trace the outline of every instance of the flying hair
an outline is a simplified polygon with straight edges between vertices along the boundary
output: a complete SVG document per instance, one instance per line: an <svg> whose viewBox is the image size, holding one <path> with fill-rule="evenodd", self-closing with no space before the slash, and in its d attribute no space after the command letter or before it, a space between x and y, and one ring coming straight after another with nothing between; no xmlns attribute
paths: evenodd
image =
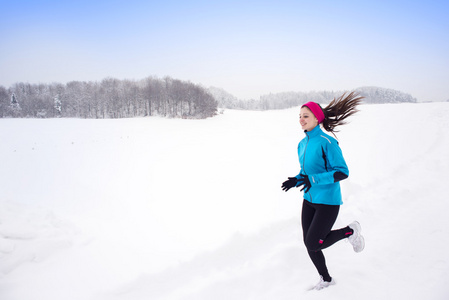
<svg viewBox="0 0 449 300"><path fill-rule="evenodd" d="M344 120L358 111L357 106L361 104L363 97L354 91L347 94L346 92L338 98L334 98L326 107L322 109L325 116L325 118L322 123L324 129L329 132L333 133L338 131L334 129L338 126L348 123Z"/></svg>

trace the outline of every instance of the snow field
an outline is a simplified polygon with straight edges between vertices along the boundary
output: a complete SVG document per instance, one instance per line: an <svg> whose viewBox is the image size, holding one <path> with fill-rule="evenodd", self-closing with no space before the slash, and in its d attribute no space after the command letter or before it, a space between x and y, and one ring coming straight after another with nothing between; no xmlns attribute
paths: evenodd
<svg viewBox="0 0 449 300"><path fill-rule="evenodd" d="M303 135L298 124L298 109L259 112L226 110L223 115L204 120L174 120L159 118L109 120L47 119L0 119L0 130L2 166L0 172L0 300L47 299L328 299L331 294L334 299L447 299L449 290L445 285L449 267L445 250L449 244L446 192L449 140L448 126L449 103L365 105L337 135L350 170L350 177L342 183L344 203L335 227L342 227L356 219L360 221L367 245L365 251L356 255L348 242L340 242L325 251L328 267L338 284L320 293L306 290L319 280L302 243L300 226L301 194L297 189L285 193L280 188L282 181L300 171L295 147Z"/></svg>

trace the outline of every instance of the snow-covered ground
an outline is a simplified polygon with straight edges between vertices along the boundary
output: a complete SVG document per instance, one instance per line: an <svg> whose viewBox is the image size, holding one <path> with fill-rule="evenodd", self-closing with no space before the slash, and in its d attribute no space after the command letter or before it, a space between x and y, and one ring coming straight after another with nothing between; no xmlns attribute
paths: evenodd
<svg viewBox="0 0 449 300"><path fill-rule="evenodd" d="M338 284L322 291L306 291L319 279L302 243L300 226L301 194L297 188L284 193L280 187L282 182L299 171L296 149L298 141L304 136L298 123L298 109L258 112L226 110L224 114L205 120L182 120L155 118L107 120L51 119L0 119L0 300L34 300L247 299L427 299L449 299L449 259L446 253L449 245L449 201L447 194L449 179L449 103L365 105L337 135L350 170L350 177L342 183L344 202L335 227L342 227L356 219L362 224L367 248L357 255L349 243L342 241L325 251L329 269Z"/></svg>

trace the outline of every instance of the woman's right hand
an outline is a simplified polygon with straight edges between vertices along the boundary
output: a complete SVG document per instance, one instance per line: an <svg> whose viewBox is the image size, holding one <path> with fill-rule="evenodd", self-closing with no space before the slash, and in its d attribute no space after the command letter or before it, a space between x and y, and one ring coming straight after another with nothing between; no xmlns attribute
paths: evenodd
<svg viewBox="0 0 449 300"><path fill-rule="evenodd" d="M296 186L298 182L298 179L295 177L288 177L288 180L283 182L281 188L286 192L293 187L297 187Z"/></svg>

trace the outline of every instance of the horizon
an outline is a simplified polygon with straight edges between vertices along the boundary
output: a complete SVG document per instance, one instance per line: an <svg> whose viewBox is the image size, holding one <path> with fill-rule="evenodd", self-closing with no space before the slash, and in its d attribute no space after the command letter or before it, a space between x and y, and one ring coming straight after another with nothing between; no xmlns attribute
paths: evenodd
<svg viewBox="0 0 449 300"><path fill-rule="evenodd" d="M393 90L401 93L410 95L416 99L413 95L399 90L391 89L383 87L375 86L362 86L354 88L347 90L321 90L299 91L281 91L274 93L271 92L266 94L261 95L257 98L240 99L233 94L223 88L219 87L213 86L206 87L200 83L192 83L206 90L212 89L216 89L221 90L227 93L236 98L240 101L254 101L252 100L260 101L262 97L279 94L290 93L311 93L334 92L343 92L356 91L357 89L370 88L380 89L387 90ZM91 83L89 82L97 83L101 83L101 81L110 78L116 79L120 81L124 81L129 80L129 81L138 82L145 79L145 78L139 79L128 79L126 78L122 79L114 78L109 76L99 80L89 80L91 81L76 80L72 82L78 82ZM8 87L4 87L7 89L12 88L16 84L23 84L38 85L42 84L46 85L59 84L65 85L71 81L63 83L59 82L44 83L44 82L35 83L25 82L17 82ZM151 77L160 80L164 79L152 76L147 76L146 79ZM430 102L447 102L445 101L427 101ZM424 101L420 101L417 98L417 102L426 102ZM180 79L171 77L173 79L178 80ZM189 82L188 80L184 82Z"/></svg>
<svg viewBox="0 0 449 300"><path fill-rule="evenodd" d="M449 74L449 21L446 17L449 7L449 3L442 1L385 2L361 3L357 1L308 3L304 1L281 1L245 2L231 1L210 3L198 0L185 2L177 0L161 2L136 0L122 3L79 1L75 3L48 0L28 1L3 2L4 11L8 12L0 21L0 71L0 85L8 87L20 82L35 84L66 83L72 81L98 81L110 77L120 79L138 80L151 76L162 78L167 76L207 87L218 87L241 99L257 99L269 93L349 90L359 87L372 86L396 90L410 95L420 102L449 100Z"/></svg>

